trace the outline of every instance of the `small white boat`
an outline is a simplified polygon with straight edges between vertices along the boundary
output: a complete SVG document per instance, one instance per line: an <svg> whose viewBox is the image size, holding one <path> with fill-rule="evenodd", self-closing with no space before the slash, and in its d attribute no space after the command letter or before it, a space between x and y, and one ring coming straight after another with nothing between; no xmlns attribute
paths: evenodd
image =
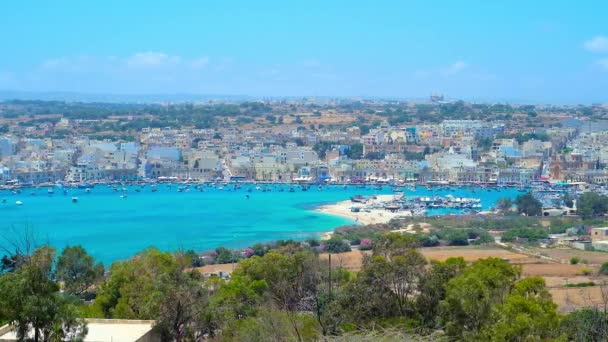
<svg viewBox="0 0 608 342"><path fill-rule="evenodd" d="M120 198L124 198L123 199L127 198L127 195L126 194L122 194L121 196L120 194Z"/></svg>
<svg viewBox="0 0 608 342"><path fill-rule="evenodd" d="M72 203L77 203L78 201L78 197L72 197Z"/></svg>
<svg viewBox="0 0 608 342"><path fill-rule="evenodd" d="M23 202L21 201L16 201L15 204L18 205L23 205Z"/></svg>

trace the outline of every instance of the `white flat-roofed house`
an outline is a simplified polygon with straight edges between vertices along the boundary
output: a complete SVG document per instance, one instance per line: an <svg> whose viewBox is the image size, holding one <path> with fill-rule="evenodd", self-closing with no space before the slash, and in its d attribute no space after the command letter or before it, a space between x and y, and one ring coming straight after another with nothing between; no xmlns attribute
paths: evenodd
<svg viewBox="0 0 608 342"><path fill-rule="evenodd" d="M86 342L161 342L159 334L153 329L155 322L147 320L132 320L110 319L85 319L88 331L83 341ZM9 325L0 327L0 342L8 342L19 341L15 328ZM31 331L28 337L32 335Z"/></svg>

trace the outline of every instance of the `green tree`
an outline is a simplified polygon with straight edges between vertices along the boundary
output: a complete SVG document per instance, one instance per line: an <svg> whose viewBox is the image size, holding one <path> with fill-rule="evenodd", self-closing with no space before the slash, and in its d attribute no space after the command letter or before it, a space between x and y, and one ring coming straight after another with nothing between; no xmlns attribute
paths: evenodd
<svg viewBox="0 0 608 342"><path fill-rule="evenodd" d="M441 303L441 310L446 332L451 338L459 340L470 340L477 336L481 330L490 320L494 305L502 304L520 273L519 269L498 258L488 258L476 261L460 275L450 280L446 288L446 297Z"/></svg>
<svg viewBox="0 0 608 342"><path fill-rule="evenodd" d="M184 341L194 341L199 340L205 336L213 336L217 327L217 322L209 307L209 292L203 279L201 274L195 271L191 272L185 272L180 269L175 269L171 274L163 275L159 282L160 290L164 295L161 301L155 329L160 332L162 340L179 342Z"/></svg>
<svg viewBox="0 0 608 342"><path fill-rule="evenodd" d="M83 247L79 246L64 247L64 249L58 259L56 270L57 279L63 281L66 292L75 295L81 295L97 280L103 276L104 270L102 263L95 264L93 257L89 255Z"/></svg>
<svg viewBox="0 0 608 342"><path fill-rule="evenodd" d="M329 252L330 253L340 253L347 252L351 251L351 248L348 242L347 242L339 236L333 236L333 237L326 241L325 244L326 244L325 251Z"/></svg>
<svg viewBox="0 0 608 342"><path fill-rule="evenodd" d="M585 308L569 313L562 321L562 331L568 336L569 340L579 342L599 342L608 341L608 315L605 310L597 308Z"/></svg>
<svg viewBox="0 0 608 342"><path fill-rule="evenodd" d="M568 194L564 194L566 195L563 195L562 200L565 206L569 208L572 208L574 204L572 197Z"/></svg>
<svg viewBox="0 0 608 342"><path fill-rule="evenodd" d="M557 338L560 334L560 316L557 311L557 305L553 302L550 294L546 288L544 279L540 277L529 277L516 282L513 289L504 302L496 306L492 315L492 322L480 332L484 340L491 341L542 341Z"/></svg>
<svg viewBox="0 0 608 342"><path fill-rule="evenodd" d="M287 316L297 340L301 341L303 334L298 319L300 311L315 311L313 297L318 293L321 282L320 265L317 256L308 250L298 250L280 254L276 252L270 252L261 257L255 256L240 262L238 268L232 274L236 277L243 277L248 282L265 282L267 286L265 293L273 305L286 312Z"/></svg>
<svg viewBox="0 0 608 342"><path fill-rule="evenodd" d="M585 219L604 215L608 210L608 196L602 195L592 192L586 192L581 195L577 202L577 211L578 215Z"/></svg>
<svg viewBox="0 0 608 342"><path fill-rule="evenodd" d="M496 206L497 208L500 212L505 213L511 210L511 209L513 205L513 200L512 202L511 198L501 198L497 200Z"/></svg>
<svg viewBox="0 0 608 342"><path fill-rule="evenodd" d="M351 146L345 151L346 156L351 159L361 159L363 156L363 145L359 143L356 143L356 144L349 145Z"/></svg>
<svg viewBox="0 0 608 342"><path fill-rule="evenodd" d="M370 320L385 319L392 317L412 318L415 313L414 297L421 279L425 273L426 260L415 248L417 242L414 237L392 233L382 237L374 246L374 255L364 257L362 269L354 280L347 285L342 294L340 300L341 311L345 320L354 324L364 324Z"/></svg>
<svg viewBox="0 0 608 342"><path fill-rule="evenodd" d="M55 250L49 247L41 247L28 257L26 262L14 272L8 273L0 277L0 320L6 320L15 326L19 340L25 340L30 338L34 341L48 341L81 340L87 333L86 323L82 320L77 318L78 313L74 305L70 303L66 297L59 293L59 287L52 279L52 272Z"/></svg>
<svg viewBox="0 0 608 342"><path fill-rule="evenodd" d="M527 193L517 197L515 203L517 207L518 212L527 216L540 216L542 213L542 206L541 202L534 197L532 193Z"/></svg>
<svg viewBox="0 0 608 342"><path fill-rule="evenodd" d="M183 270L188 264L188 259L180 258L170 253L166 253L150 248L136 255L133 259L114 263L110 269L110 275L101 286L94 305L98 306L107 318L138 319L156 319L159 315L163 298L167 295L161 281L174 272Z"/></svg>
<svg viewBox="0 0 608 342"><path fill-rule="evenodd" d="M432 329L436 328L439 324L439 310L440 302L445 299L447 283L453 278L461 274L466 267L466 261L461 257L457 258L449 258L443 262L436 261L432 261L430 270L422 277L418 285L418 295L416 298L416 303L418 314L420 315L423 326Z"/></svg>
<svg viewBox="0 0 608 342"><path fill-rule="evenodd" d="M234 263L239 261L240 257L240 256L237 252L227 248L223 247L218 247L215 251L217 255L215 259L216 264L221 264Z"/></svg>

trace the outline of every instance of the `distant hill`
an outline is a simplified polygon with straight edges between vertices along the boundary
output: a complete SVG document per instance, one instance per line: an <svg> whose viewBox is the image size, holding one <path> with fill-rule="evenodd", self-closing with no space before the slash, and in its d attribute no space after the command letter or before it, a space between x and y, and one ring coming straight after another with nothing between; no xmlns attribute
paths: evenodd
<svg viewBox="0 0 608 342"><path fill-rule="evenodd" d="M115 94L93 93L67 92L38 92L16 91L0 91L0 101L9 100L32 100L55 101L80 102L126 103L147 103L170 102L196 102L219 101L236 101L251 100L252 97L244 95L199 94L186 94L182 93L172 94Z"/></svg>

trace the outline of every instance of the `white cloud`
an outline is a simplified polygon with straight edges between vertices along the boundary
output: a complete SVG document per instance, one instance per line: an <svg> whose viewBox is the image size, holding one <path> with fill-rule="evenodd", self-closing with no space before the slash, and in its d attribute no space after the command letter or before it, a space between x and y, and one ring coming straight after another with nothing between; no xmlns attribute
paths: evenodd
<svg viewBox="0 0 608 342"><path fill-rule="evenodd" d="M307 59L308 60L304 60L302 63L303 66L313 68L313 67L317 67L321 66L321 62L319 60L315 59Z"/></svg>
<svg viewBox="0 0 608 342"><path fill-rule="evenodd" d="M461 60L458 60L452 64L447 67L442 69L441 72L442 75L447 76L453 75L458 73L468 67L467 63Z"/></svg>
<svg viewBox="0 0 608 342"><path fill-rule="evenodd" d="M583 45L586 50L593 52L608 52L608 37L604 36L597 36L587 41L585 41Z"/></svg>
<svg viewBox="0 0 608 342"><path fill-rule="evenodd" d="M599 67L605 71L608 71L608 58L603 58L605 59L601 59L597 61L596 62L596 63Z"/></svg>
<svg viewBox="0 0 608 342"><path fill-rule="evenodd" d="M200 57L190 61L190 64L193 69L201 69L206 67L210 62L210 58L206 56L202 57Z"/></svg>
<svg viewBox="0 0 608 342"><path fill-rule="evenodd" d="M437 78L441 77L446 78L460 73L469 67L467 63L461 60L459 60L447 66L428 69L418 69L414 71L413 76L415 79L424 80Z"/></svg>
<svg viewBox="0 0 608 342"><path fill-rule="evenodd" d="M210 58L206 56L192 59L184 59L180 56L176 55L172 55L162 52L140 52L127 56L120 57L114 56L67 56L49 59L42 62L39 67L44 71L57 72L106 72L113 71L120 72L129 69L135 70L142 69L158 69L170 67L173 70L178 70L189 71L202 69L206 67L210 64Z"/></svg>
<svg viewBox="0 0 608 342"><path fill-rule="evenodd" d="M178 64L182 61L180 56L174 56L161 52L150 52L140 52L135 54L127 59L127 65L131 67L157 67L167 65L171 65Z"/></svg>

